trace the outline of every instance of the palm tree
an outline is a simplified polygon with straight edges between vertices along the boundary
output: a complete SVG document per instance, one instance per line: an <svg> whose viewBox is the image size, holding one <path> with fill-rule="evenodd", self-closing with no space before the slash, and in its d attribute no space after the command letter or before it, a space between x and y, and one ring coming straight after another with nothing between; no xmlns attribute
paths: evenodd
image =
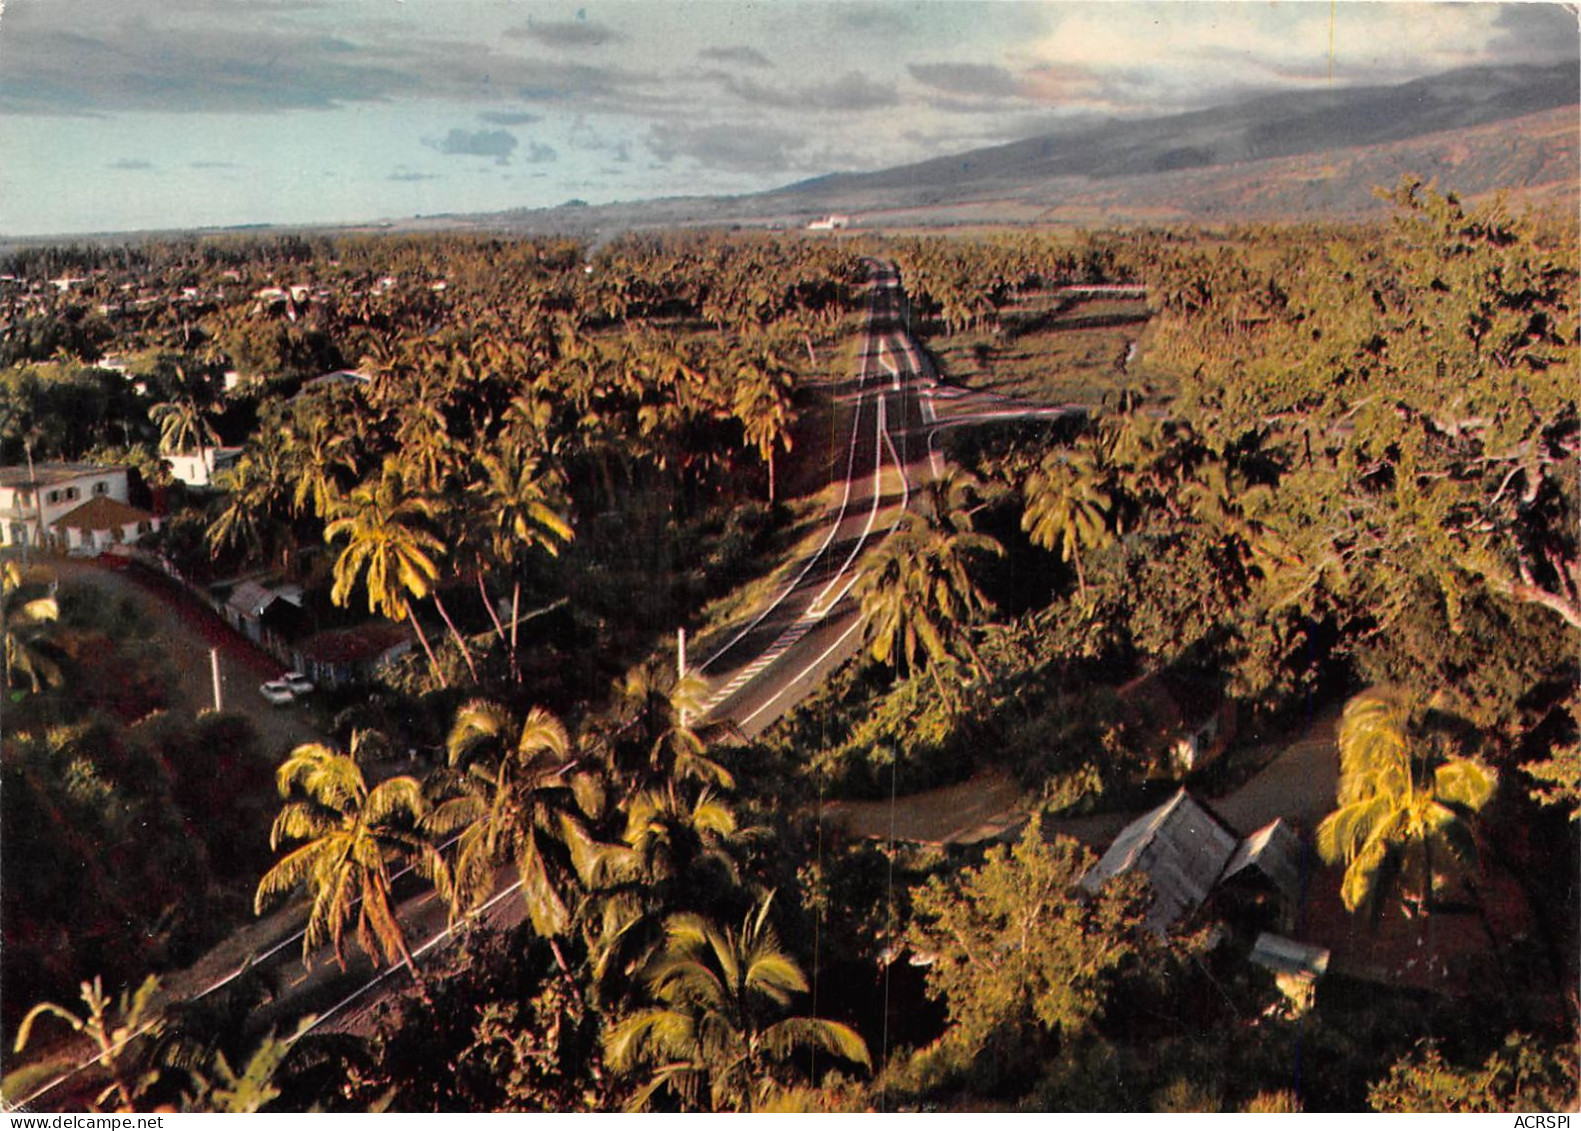
<svg viewBox="0 0 1581 1131"><path fill-rule="evenodd" d="M310 405L301 410L281 434L287 462L294 482L291 499L292 510L298 515L310 512L327 521L334 516L342 495L341 474L356 472L352 436L343 429L344 423Z"/></svg>
<svg viewBox="0 0 1581 1131"><path fill-rule="evenodd" d="M568 964L557 940L567 931L572 919L571 896L597 847L584 821L598 812L603 801L597 781L589 774L576 772L579 759L573 756L565 727L552 713L535 706L519 724L504 707L478 699L460 708L447 742L450 765L462 773L463 793L439 803L429 823L438 836L462 828L454 869L452 920L484 903L494 891L497 868L513 864L534 930L549 942L557 963L575 991Z"/></svg>
<svg viewBox="0 0 1581 1131"><path fill-rule="evenodd" d="M930 666L950 660L955 643L965 649L980 674L984 669L966 633L969 624L992 605L970 577L969 564L985 555L1002 556L1004 550L995 539L974 530L971 504L978 486L971 477L952 473L929 487L922 510L904 515L898 530L865 557L855 589L865 621L869 653L879 662L916 670L920 658ZM941 694L947 694L935 670L933 675Z"/></svg>
<svg viewBox="0 0 1581 1131"><path fill-rule="evenodd" d="M1060 553L1061 560L1073 563L1076 573L1079 593L1085 596L1086 591L1082 555L1082 549L1097 549L1113 543L1109 522L1113 499L1101 485L1099 468L1090 453L1083 448L1069 453L1057 450L1050 453L1028 477L1023 488L1025 503L1021 525L1035 545Z"/></svg>
<svg viewBox="0 0 1581 1131"><path fill-rule="evenodd" d="M286 488L288 474L285 449L279 433L265 430L246 450L234 468L219 473L215 483L225 492L222 506L210 521L205 537L212 556L217 557L228 548L240 549L248 558L272 556L278 550L283 560L292 547L292 533L288 518L290 500Z"/></svg>
<svg viewBox="0 0 1581 1131"><path fill-rule="evenodd" d="M28 679L34 693L46 685L55 686L62 679L58 665L37 646L45 626L59 617L59 605L53 594L52 580L39 571L25 572L17 562L7 561L0 572L0 628L4 641L3 663L0 667L0 688L10 689L13 674ZM39 592L40 585L49 585L49 592Z"/></svg>
<svg viewBox="0 0 1581 1131"><path fill-rule="evenodd" d="M1207 460L1184 485L1181 493L1198 519L1218 534L1228 564L1240 574L1254 568L1266 579L1275 579L1281 571L1300 564L1287 542L1260 517L1273 511L1276 500L1273 489L1266 485L1249 483L1245 477L1219 460Z"/></svg>
<svg viewBox="0 0 1581 1131"><path fill-rule="evenodd" d="M167 454L183 452L195 446L198 452L200 465L209 470L206 456L209 445L218 443L219 438L205 410L199 407L191 393L172 401L156 404L149 411L149 419L159 427L161 433L160 450Z"/></svg>
<svg viewBox="0 0 1581 1131"><path fill-rule="evenodd" d="M621 844L606 846L595 856L589 877L597 890L600 915L592 943L594 984L601 984L618 969L627 974L641 966L663 941L659 921L666 912L707 910L740 879L733 848L739 831L735 812L706 785L688 800L673 782L666 787L641 791L629 801Z"/></svg>
<svg viewBox="0 0 1581 1131"><path fill-rule="evenodd" d="M776 499L776 485L774 453L776 446L782 446L788 453L791 449L790 426L793 418L788 373L767 347L755 351L742 353L736 361L731 412L741 424L748 444L756 449L766 465L768 473L768 498L771 503Z"/></svg>
<svg viewBox="0 0 1581 1131"><path fill-rule="evenodd" d="M381 612L392 620L409 619L442 686L448 685L408 599L428 596L439 570L430 554L442 548L438 539L420 524L432 518L432 507L425 499L407 493L398 460L386 456L380 478L358 485L341 506L341 514L325 528L325 542L332 542L344 535L348 543L334 564L331 598L335 605L346 606L355 585L365 576L369 612Z"/></svg>
<svg viewBox="0 0 1581 1131"><path fill-rule="evenodd" d="M797 1048L821 1048L854 1063L870 1067L869 1053L861 1037L848 1026L827 1020L799 1016L770 1020L809 987L799 966L781 948L768 918L772 892L745 918L739 930L721 929L699 914L681 914L667 920L665 946L646 970L643 984L658 1004L642 1009L609 1030L604 1039L605 1059L618 1071L632 1072L648 1066L653 1073L628 1104L630 1110L646 1109L661 1091L669 1092L686 1109L753 1111L771 1103L782 1088L776 1074Z"/></svg>
<svg viewBox="0 0 1581 1131"><path fill-rule="evenodd" d="M38 1003L22 1018L13 1049L19 1054L27 1045L36 1021L48 1015L66 1023L72 1030L88 1037L99 1051L99 1058L109 1073L112 1081L95 1099L100 1108L114 1096L121 1101L117 1111L134 1112L139 1099L158 1081L159 1074L152 1055L165 1023L153 1010L153 1000L159 989L158 979L150 974L135 992L123 992L117 1004L104 992L100 976L80 984L80 995L86 1010L81 1016L54 1002Z"/></svg>
<svg viewBox="0 0 1581 1131"><path fill-rule="evenodd" d="M600 749L613 775L637 789L660 787L674 781L694 780L726 789L733 788L733 776L719 763L708 756L708 737L689 723L700 714L705 685L693 674L676 680L665 666L649 662L631 670L615 684L615 704L610 718L590 736L591 743Z"/></svg>
<svg viewBox="0 0 1581 1131"><path fill-rule="evenodd" d="M283 856L260 881L254 902L257 915L283 895L305 887L312 901L303 947L304 962L326 941L332 943L336 960L344 970L343 934L347 923L355 919L357 940L373 961L404 962L420 982L392 902L391 865L409 861L445 895L449 892L448 874L442 861L423 835L422 826L428 810L420 784L410 776L388 778L370 789L360 764L367 732L354 733L349 755L317 743L298 746L277 771L277 789L286 800L271 829L271 847L277 851L287 841L303 842Z"/></svg>
<svg viewBox="0 0 1581 1131"><path fill-rule="evenodd" d="M524 552L537 547L556 557L563 543L571 542L575 534L565 515L558 509L559 479L543 474L538 457L520 445L507 441L497 453L484 452L478 459L484 478L476 495L489 532L492 550L497 560L510 564L513 579L510 653L515 663L521 585L518 565ZM483 587L481 570L477 582Z"/></svg>
<svg viewBox="0 0 1581 1131"><path fill-rule="evenodd" d="M1411 873L1419 894L1406 897L1430 911L1434 901L1434 850L1444 848L1465 862L1475 858L1470 819L1487 804L1497 786L1497 772L1475 759L1444 757L1412 730L1408 709L1389 692L1373 691L1356 696L1346 705L1339 735L1340 773L1337 809L1321 822L1315 834L1319 853L1326 862L1346 865L1340 895L1352 912L1370 899L1376 910L1385 891L1404 872Z"/></svg>

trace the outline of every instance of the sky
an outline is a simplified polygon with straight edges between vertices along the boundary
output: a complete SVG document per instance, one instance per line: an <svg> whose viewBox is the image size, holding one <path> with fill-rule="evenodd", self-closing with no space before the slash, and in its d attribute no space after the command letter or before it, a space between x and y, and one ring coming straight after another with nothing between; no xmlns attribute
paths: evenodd
<svg viewBox="0 0 1581 1131"><path fill-rule="evenodd" d="M0 0L0 236L263 224L350 223L428 214L758 191L834 171L877 169L1100 121L1182 112L1264 92L1392 83L1468 65L1557 62L1578 57L1577 15L1566 5L1268 0L1141 3L1013 0L672 0L553 3L530 0Z"/></svg>

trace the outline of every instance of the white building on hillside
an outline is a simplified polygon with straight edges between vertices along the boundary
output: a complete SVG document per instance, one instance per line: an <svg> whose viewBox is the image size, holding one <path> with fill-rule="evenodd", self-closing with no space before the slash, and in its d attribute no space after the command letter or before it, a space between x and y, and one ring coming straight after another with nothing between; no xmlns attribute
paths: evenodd
<svg viewBox="0 0 1581 1131"><path fill-rule="evenodd" d="M210 446L201 451L167 454L164 458L170 467L172 476L190 486L204 487L211 486L214 473L224 471L235 466L244 450L240 447Z"/></svg>

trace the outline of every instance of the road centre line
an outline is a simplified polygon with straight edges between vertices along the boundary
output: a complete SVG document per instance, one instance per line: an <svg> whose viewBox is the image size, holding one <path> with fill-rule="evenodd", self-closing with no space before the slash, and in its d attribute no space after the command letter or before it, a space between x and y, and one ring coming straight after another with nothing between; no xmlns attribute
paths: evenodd
<svg viewBox="0 0 1581 1131"><path fill-rule="evenodd" d="M314 1022L291 1039L292 1043L316 1029L342 1009L398 971L407 968L408 964L403 962L386 967L378 975L317 1017ZM454 932L459 927L486 914L502 900L520 888L522 884L519 880L494 896L482 906L462 919L447 927L410 953L414 961Z"/></svg>
<svg viewBox="0 0 1581 1131"><path fill-rule="evenodd" d="M799 585L827 550L844 518L852 490L852 473L859 435L861 408L866 395L867 366L873 340L871 326L872 314L870 301L869 326L865 331L866 340L860 354L858 381L858 396L852 426L844 491L839 508L824 541L803 568L782 592L752 620L709 658L694 668L695 672L702 672L732 648L785 600Z"/></svg>
<svg viewBox="0 0 1581 1131"><path fill-rule="evenodd" d="M738 725L744 728L771 707L800 681L821 664L837 649L842 647L851 634L863 626L866 618L858 614L850 626L828 647L799 672L787 679L782 689L749 715L739 721ZM895 449L892 436L885 430L883 438L900 474L903 492L902 507L888 533L893 533L898 527L909 503L909 479ZM841 593L841 597L855 584L854 576ZM884 404L885 398L880 395L880 405Z"/></svg>

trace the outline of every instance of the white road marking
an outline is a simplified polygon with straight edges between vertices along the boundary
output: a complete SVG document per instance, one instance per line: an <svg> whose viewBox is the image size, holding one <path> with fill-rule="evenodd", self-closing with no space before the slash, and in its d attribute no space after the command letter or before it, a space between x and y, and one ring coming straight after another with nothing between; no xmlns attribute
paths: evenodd
<svg viewBox="0 0 1581 1131"><path fill-rule="evenodd" d="M847 638L864 624L864 618L858 616L839 638L822 653L799 672L788 680L781 692L740 721L739 725L744 728L795 687L797 683L818 666L837 649L843 645Z"/></svg>
<svg viewBox="0 0 1581 1131"><path fill-rule="evenodd" d="M475 911L453 924L449 925L410 953L414 961L452 934L461 926L483 916L501 901L522 886L519 880L497 894ZM406 968L405 962L385 967L378 975L317 1017L311 1026L301 1031L292 1039L292 1043L322 1025L342 1009L395 973Z"/></svg>
<svg viewBox="0 0 1581 1131"><path fill-rule="evenodd" d="M860 353L857 403L853 418L845 485L840 505L825 540L810 558L805 566L780 594L752 620L711 656L693 669L693 673L700 673L716 661L755 628L797 588L828 548L844 518L852 490L852 473L859 434L861 407L866 394L864 386L867 379L867 363L873 340L870 327L865 332L867 339Z"/></svg>
<svg viewBox="0 0 1581 1131"><path fill-rule="evenodd" d="M780 699L811 671L820 664L858 628L865 622L865 618L859 615L853 624L837 638L834 643L798 673L787 680L781 690L756 710L740 721L738 725L744 728ZM893 438L887 429L883 433L883 441L900 475L902 487L902 501L896 518L885 535L886 539L897 528L909 502L909 477L894 445ZM810 621L787 630L786 637L794 630L795 638L781 647L778 640L773 650L758 662L764 668L777 659L812 628L814 622ZM855 584L858 577L853 573L819 619L831 612ZM749 681L750 677L742 678L738 676L734 683L740 684L722 697L720 701L737 691ZM875 475L875 501L880 490ZM880 397L881 411L886 399ZM868 531L864 531L863 539L867 537ZM870 515L869 530L872 520Z"/></svg>
<svg viewBox="0 0 1581 1131"><path fill-rule="evenodd" d="M867 521L845 562L809 605L806 611L776 639L766 651L705 701L702 706L703 713L708 713L727 700L798 642L812 626L827 616L854 582L854 575L830 601L830 593L841 581L870 536L882 497L883 444L879 441L886 438L886 399L881 393L877 399L878 410L876 419L875 456L871 505Z"/></svg>

